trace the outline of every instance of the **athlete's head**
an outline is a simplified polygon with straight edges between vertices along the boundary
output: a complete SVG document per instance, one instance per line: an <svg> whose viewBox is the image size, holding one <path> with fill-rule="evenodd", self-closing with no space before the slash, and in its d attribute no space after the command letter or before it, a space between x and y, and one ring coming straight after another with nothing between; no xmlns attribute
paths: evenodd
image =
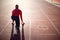
<svg viewBox="0 0 60 40"><path fill-rule="evenodd" d="M17 5L15 5L15 8L18 9L20 7Z"/></svg>

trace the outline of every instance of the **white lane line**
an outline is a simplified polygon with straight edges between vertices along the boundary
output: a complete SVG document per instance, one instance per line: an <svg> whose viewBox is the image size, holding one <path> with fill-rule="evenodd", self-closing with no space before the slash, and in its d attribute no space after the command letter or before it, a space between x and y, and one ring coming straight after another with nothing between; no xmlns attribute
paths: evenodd
<svg viewBox="0 0 60 40"><path fill-rule="evenodd" d="M31 40L31 17L30 15L30 19L29 22L30 20L29 29L29 40Z"/></svg>
<svg viewBox="0 0 60 40"><path fill-rule="evenodd" d="M60 7L59 3L60 5L60 3L55 2L47 0L45 1L57 7Z"/></svg>
<svg viewBox="0 0 60 40"><path fill-rule="evenodd" d="M5 25L7 26L3 26L5 27L0 31L0 36L5 29L6 29L10 22L10 21Z"/></svg>
<svg viewBox="0 0 60 40"><path fill-rule="evenodd" d="M58 35L56 34L39 34L42 35Z"/></svg>
<svg viewBox="0 0 60 40"><path fill-rule="evenodd" d="M45 15L45 12L40 8L41 11L47 18L55 29L58 33L59 34L60 34L59 30L58 30L52 21L46 13Z"/></svg>

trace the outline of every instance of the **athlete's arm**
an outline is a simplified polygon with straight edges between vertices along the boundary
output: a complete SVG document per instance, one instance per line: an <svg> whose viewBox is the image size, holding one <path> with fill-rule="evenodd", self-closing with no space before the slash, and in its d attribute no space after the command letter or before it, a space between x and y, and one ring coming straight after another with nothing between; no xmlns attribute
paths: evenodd
<svg viewBox="0 0 60 40"><path fill-rule="evenodd" d="M22 14L22 10L20 13L21 22L22 21L23 22Z"/></svg>

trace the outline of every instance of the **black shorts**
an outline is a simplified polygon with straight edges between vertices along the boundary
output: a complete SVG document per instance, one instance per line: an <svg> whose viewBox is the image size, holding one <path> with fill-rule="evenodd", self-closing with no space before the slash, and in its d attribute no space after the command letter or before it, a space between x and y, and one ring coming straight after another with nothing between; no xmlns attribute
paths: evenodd
<svg viewBox="0 0 60 40"><path fill-rule="evenodd" d="M18 16L11 16L11 18L14 22L15 20L16 26L17 27L21 26L20 25L20 21Z"/></svg>

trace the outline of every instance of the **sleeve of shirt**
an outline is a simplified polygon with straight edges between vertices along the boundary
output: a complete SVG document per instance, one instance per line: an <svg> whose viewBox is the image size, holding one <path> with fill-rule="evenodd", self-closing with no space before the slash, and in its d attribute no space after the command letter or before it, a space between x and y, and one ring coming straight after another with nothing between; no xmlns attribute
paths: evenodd
<svg viewBox="0 0 60 40"><path fill-rule="evenodd" d="M11 15L12 17L13 15L13 9Z"/></svg>
<svg viewBox="0 0 60 40"><path fill-rule="evenodd" d="M22 22L23 22L22 13L21 9L20 11L20 17Z"/></svg>

